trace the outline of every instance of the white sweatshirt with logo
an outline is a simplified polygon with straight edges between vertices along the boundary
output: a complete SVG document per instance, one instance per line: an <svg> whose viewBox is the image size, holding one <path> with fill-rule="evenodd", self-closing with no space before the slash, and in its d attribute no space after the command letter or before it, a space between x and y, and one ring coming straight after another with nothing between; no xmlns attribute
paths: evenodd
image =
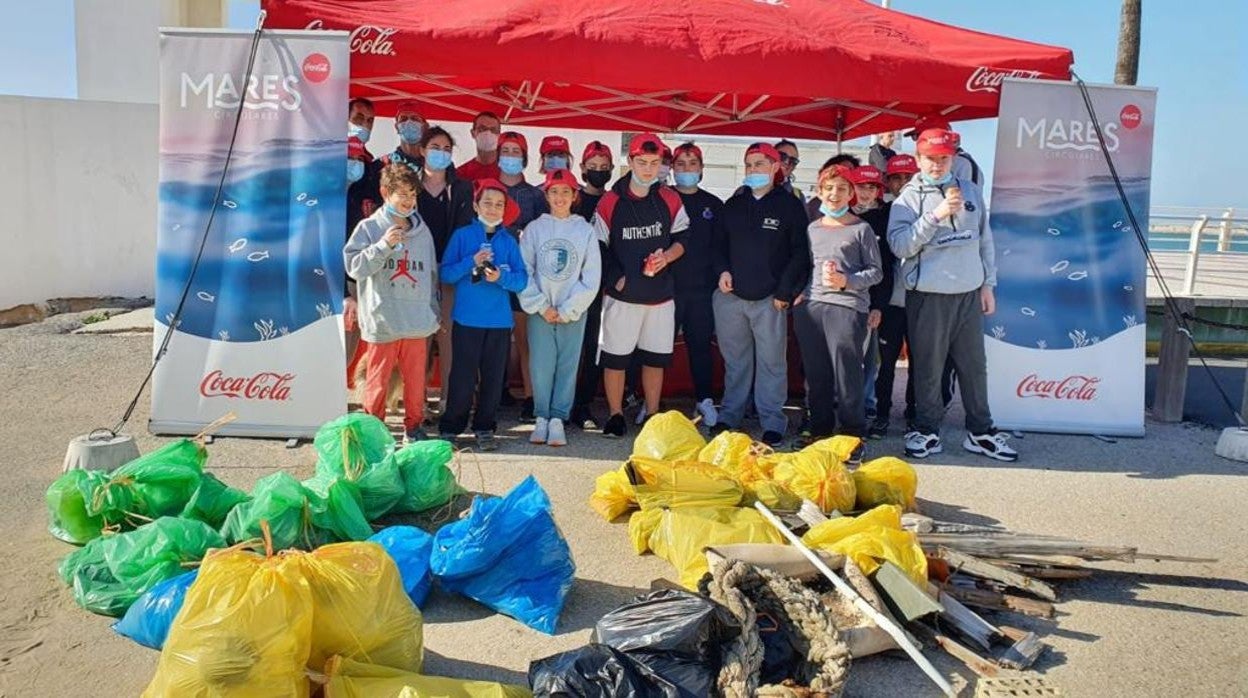
<svg viewBox="0 0 1248 698"><path fill-rule="evenodd" d="M528 283L518 297L522 309L528 314L540 314L553 307L565 321L574 322L584 314L598 293L601 274L600 250L594 228L582 216L574 215L560 220L547 212L531 222L525 229L520 243L521 253L528 275Z"/></svg>

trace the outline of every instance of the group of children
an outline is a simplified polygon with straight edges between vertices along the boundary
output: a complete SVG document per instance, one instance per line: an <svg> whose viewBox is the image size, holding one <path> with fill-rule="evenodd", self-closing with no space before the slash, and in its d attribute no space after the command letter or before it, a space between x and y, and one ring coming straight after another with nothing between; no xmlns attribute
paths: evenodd
<svg viewBox="0 0 1248 698"><path fill-rule="evenodd" d="M403 378L408 440L429 438L422 427L428 342L437 339L443 371L443 400L437 437L454 441L469 426L481 450L493 450L513 331L534 421L531 442L565 446L568 425L582 426L601 377L610 416L601 427L605 436L625 435L624 404L628 384L641 384L644 414L655 414L677 332L685 334L700 415L714 429L738 429L752 395L768 445L778 445L786 433L787 365L784 350L791 316L807 384L808 439L840 434L880 437L887 431L894 367L902 342L909 343L913 375L908 390L906 452L920 458L940 451L939 427L947 401L941 394L951 364L957 370L967 411L966 449L1006 461L1018 457L992 425L987 406L981 316L992 311L995 264L979 186L952 175L959 139L946 126L917 133L918 159L902 154L890 158L885 172L835 157L820 171L814 197L807 203L789 182L797 159L794 144L755 144L745 152L746 185L725 203L701 188L702 152L692 143L669 149L655 134L638 134L627 146L628 171L614 182L611 148L595 141L584 151L577 180L567 139L553 135L541 141L541 186L524 181L528 143L487 112L472 124L479 157L452 168L450 134L421 122L416 142L375 165L380 205L356 224L344 251L348 275L355 281L360 337L369 344L364 409L384 419L388 375L397 368ZM710 392L711 334L715 333L726 368L724 400L717 412Z"/></svg>

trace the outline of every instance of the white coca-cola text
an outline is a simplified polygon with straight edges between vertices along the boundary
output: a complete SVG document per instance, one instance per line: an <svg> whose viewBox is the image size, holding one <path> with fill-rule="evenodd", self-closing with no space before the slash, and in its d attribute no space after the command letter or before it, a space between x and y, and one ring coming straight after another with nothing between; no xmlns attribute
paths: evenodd
<svg viewBox="0 0 1248 698"><path fill-rule="evenodd" d="M391 37L397 33L398 29L381 27L372 25L361 25L350 32L349 45L351 53L385 56L397 56ZM310 22L304 29L311 30L321 30L325 29L323 20L318 19Z"/></svg>
<svg viewBox="0 0 1248 698"><path fill-rule="evenodd" d="M1016 394L1021 398L1040 398L1064 400L1089 401L1095 400L1097 395L1097 387L1101 381L1100 377L1073 375L1062 379L1048 380L1042 380L1035 374L1030 374L1021 380L1017 387Z"/></svg>
<svg viewBox="0 0 1248 698"><path fill-rule="evenodd" d="M221 370L214 370L206 375L201 382L200 391L204 397L228 397L236 399L286 401L290 399L290 385L296 375L289 373L262 372L250 377L226 377Z"/></svg>
<svg viewBox="0 0 1248 698"><path fill-rule="evenodd" d="M1041 76L1038 71L1021 69L1003 70L993 70L982 66L976 68L967 80L965 88L969 92L983 91L998 92L1001 84L1005 78L1018 78L1035 79Z"/></svg>

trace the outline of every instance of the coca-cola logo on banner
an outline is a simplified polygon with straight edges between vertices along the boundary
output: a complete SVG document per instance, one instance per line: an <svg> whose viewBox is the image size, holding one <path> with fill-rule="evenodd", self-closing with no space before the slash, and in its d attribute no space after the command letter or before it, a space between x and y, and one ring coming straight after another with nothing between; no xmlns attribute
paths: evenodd
<svg viewBox="0 0 1248 698"><path fill-rule="evenodd" d="M1000 86L1005 78L1017 78L1034 79L1039 78L1041 74L1037 71L1032 70L1016 69L995 70L982 66L976 68L968 78L965 87L968 92L984 91L989 92L999 92Z"/></svg>
<svg viewBox="0 0 1248 698"><path fill-rule="evenodd" d="M1016 391L1017 396L1021 398L1037 398L1091 402L1097 398L1097 388L1102 378L1092 376L1074 375L1060 379L1042 380L1035 374L1031 374L1022 379L1018 385Z"/></svg>
<svg viewBox="0 0 1248 698"><path fill-rule="evenodd" d="M350 32L349 45L351 53L384 56L397 56L391 38L397 33L398 29L381 27L372 25L361 25ZM317 19L308 23L305 30L324 30L324 20Z"/></svg>
<svg viewBox="0 0 1248 698"><path fill-rule="evenodd" d="M228 377L220 370L214 370L203 377L200 386L200 394L205 397L227 397L236 399L255 400L286 401L290 399L290 385L296 375L289 373L262 372L249 377Z"/></svg>
<svg viewBox="0 0 1248 698"><path fill-rule="evenodd" d="M1123 127L1129 130L1134 129L1142 123L1142 113L1138 106L1132 104L1128 104L1121 109L1119 119Z"/></svg>
<svg viewBox="0 0 1248 698"><path fill-rule="evenodd" d="M302 71L305 78L312 83L320 83L326 80L330 76L331 66L328 57L321 53L312 53L302 62Z"/></svg>

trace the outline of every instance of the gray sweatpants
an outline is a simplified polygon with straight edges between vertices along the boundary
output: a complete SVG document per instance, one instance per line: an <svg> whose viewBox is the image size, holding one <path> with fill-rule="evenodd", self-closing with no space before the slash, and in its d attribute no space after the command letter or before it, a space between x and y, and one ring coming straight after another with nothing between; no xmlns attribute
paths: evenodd
<svg viewBox="0 0 1248 698"><path fill-rule="evenodd" d="M775 308L771 297L756 301L743 300L735 295L716 292L713 297L713 308L716 336L725 367L725 386L720 415L721 422L733 428L740 427L753 383L755 404L763 431L787 432L788 421L783 412L783 406L787 398L787 346L786 313Z"/></svg>
<svg viewBox="0 0 1248 698"><path fill-rule="evenodd" d="M941 389L941 384L946 358L952 360L959 380L961 397L965 409L967 430L974 434L988 433L993 427L988 400L986 362L983 333L983 316L979 290L958 294L938 294L909 290L906 294L906 309L911 372L910 380L915 384L916 414L915 427L922 432L938 434L945 412Z"/></svg>
<svg viewBox="0 0 1248 698"><path fill-rule="evenodd" d="M865 430L863 348L867 334L866 323L867 315L849 307L816 301L802 304L794 308L794 327L799 343L807 379L811 434L817 439L839 434L862 437Z"/></svg>

